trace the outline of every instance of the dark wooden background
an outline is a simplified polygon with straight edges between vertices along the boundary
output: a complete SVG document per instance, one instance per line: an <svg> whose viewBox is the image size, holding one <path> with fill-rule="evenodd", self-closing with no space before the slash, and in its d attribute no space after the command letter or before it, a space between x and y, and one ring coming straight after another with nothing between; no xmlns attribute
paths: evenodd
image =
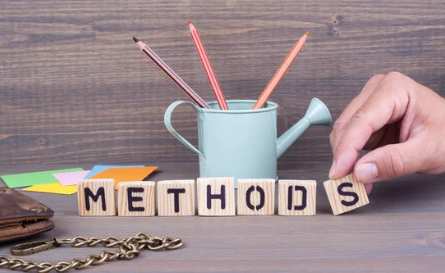
<svg viewBox="0 0 445 273"><path fill-rule="evenodd" d="M272 1L144 1L58 1L50 0L32 1L0 0L0 164L107 163L143 163L197 161L197 156L185 148L168 133L163 124L163 114L169 103L186 98L177 87L142 54L132 40L135 35L148 44L206 100L213 100L213 95L189 34L187 20L192 20L200 32L227 99L256 99L298 38L307 30L311 31L306 46L273 95L272 100L279 103L279 134L301 118L311 98L318 97L327 104L335 119L373 74L400 71L445 96L445 5L443 0L375 1L288 0ZM283 157L282 161L315 161L331 159L328 137L331 128L311 128ZM188 109L178 110L175 124L184 135L196 143L196 116Z"/></svg>

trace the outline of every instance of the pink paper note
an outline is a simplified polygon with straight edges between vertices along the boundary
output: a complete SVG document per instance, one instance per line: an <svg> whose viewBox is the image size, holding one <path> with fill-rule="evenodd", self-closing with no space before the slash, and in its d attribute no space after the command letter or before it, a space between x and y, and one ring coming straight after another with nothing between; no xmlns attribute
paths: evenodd
<svg viewBox="0 0 445 273"><path fill-rule="evenodd" d="M77 182L84 179L84 178L90 171L91 170L87 170L83 171L70 172L62 173L56 173L52 175L64 186L73 185L77 185Z"/></svg>

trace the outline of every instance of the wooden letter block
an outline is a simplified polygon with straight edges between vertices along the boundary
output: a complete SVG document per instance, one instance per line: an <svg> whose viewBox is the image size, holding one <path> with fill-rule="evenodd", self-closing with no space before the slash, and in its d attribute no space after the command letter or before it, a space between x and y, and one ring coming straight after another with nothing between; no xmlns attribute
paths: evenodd
<svg viewBox="0 0 445 273"><path fill-rule="evenodd" d="M195 215L195 180L171 180L169 181L159 181L157 186L158 216L190 216Z"/></svg>
<svg viewBox="0 0 445 273"><path fill-rule="evenodd" d="M78 182L77 186L78 192L78 207L80 216L112 216L116 215L115 198L115 183L114 179L89 179Z"/></svg>
<svg viewBox="0 0 445 273"><path fill-rule="evenodd" d="M350 174L340 179L334 180L329 180L324 182L324 186L334 215L338 215L355 209L368 204L369 202L364 186L354 175Z"/></svg>
<svg viewBox="0 0 445 273"><path fill-rule="evenodd" d="M235 216L235 197L234 178L198 178L197 186L198 202L198 212L200 216Z"/></svg>
<svg viewBox="0 0 445 273"><path fill-rule="evenodd" d="M274 215L275 189L275 179L238 179L238 198L237 215Z"/></svg>
<svg viewBox="0 0 445 273"><path fill-rule="evenodd" d="M316 192L317 184L315 180L279 180L278 189L278 214L286 216L314 215L316 214Z"/></svg>
<svg viewBox="0 0 445 273"><path fill-rule="evenodd" d="M155 216L155 182L147 181L136 181L134 182L122 182L118 184L118 216Z"/></svg>

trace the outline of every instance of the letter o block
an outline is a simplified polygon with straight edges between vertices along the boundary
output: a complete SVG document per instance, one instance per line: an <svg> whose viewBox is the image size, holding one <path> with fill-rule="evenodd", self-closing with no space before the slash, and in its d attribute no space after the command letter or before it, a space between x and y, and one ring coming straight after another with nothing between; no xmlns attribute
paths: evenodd
<svg viewBox="0 0 445 273"><path fill-rule="evenodd" d="M195 215L195 180L167 180L165 181L159 181L157 185L157 192L158 212L158 216L191 216Z"/></svg>
<svg viewBox="0 0 445 273"><path fill-rule="evenodd" d="M362 183L352 174L336 180L328 180L323 183L334 215L338 215L348 211L350 211L363 206L369 204L369 200L363 183Z"/></svg>
<svg viewBox="0 0 445 273"><path fill-rule="evenodd" d="M317 184L315 180L279 180L278 191L278 214L285 216L291 216L314 215L316 214L316 192Z"/></svg>
<svg viewBox="0 0 445 273"><path fill-rule="evenodd" d="M197 184L198 206L198 212L200 216L235 216L235 197L234 178L198 178Z"/></svg>
<svg viewBox="0 0 445 273"><path fill-rule="evenodd" d="M135 181L133 182L122 182L118 184L118 216L155 216L155 182L147 181Z"/></svg>
<svg viewBox="0 0 445 273"><path fill-rule="evenodd" d="M238 179L238 198L237 215L274 215L275 189L275 179Z"/></svg>
<svg viewBox="0 0 445 273"><path fill-rule="evenodd" d="M77 186L78 192L78 207L80 216L112 216L116 215L115 198L115 183L114 179L86 179L78 182Z"/></svg>

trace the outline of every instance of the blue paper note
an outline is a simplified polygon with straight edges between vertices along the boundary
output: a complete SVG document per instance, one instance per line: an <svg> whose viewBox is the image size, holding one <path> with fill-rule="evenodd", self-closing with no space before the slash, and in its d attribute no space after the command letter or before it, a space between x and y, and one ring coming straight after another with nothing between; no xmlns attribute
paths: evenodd
<svg viewBox="0 0 445 273"><path fill-rule="evenodd" d="M96 174L108 169L113 168L118 168L137 167L144 167L144 165L95 165L91 170L85 177L84 179L87 179L91 177Z"/></svg>

